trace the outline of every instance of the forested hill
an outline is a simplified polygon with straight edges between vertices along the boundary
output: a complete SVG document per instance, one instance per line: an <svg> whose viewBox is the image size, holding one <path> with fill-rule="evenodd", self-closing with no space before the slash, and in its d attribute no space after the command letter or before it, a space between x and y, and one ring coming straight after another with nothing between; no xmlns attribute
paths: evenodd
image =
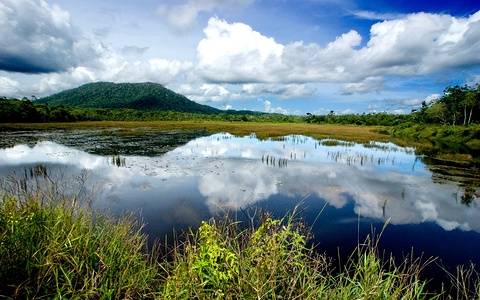
<svg viewBox="0 0 480 300"><path fill-rule="evenodd" d="M46 97L39 99L36 103L47 103L50 105L57 105L62 104L75 107L87 108L132 109L143 111L149 111L153 110L160 111L173 111L193 113L212 114L218 114L224 111L209 106L200 104L190 100L184 96L174 92L164 87L160 84L147 82L143 83L122 83L99 82L87 84Z"/></svg>

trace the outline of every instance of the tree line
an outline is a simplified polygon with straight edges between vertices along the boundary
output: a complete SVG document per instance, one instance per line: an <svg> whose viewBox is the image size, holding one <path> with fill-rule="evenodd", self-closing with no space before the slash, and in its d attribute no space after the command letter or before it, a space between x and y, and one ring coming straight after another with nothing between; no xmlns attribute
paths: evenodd
<svg viewBox="0 0 480 300"><path fill-rule="evenodd" d="M480 122L480 86L478 83L473 87L467 85L448 87L444 90L444 95L440 98L433 101L429 104L424 102L420 111L415 114L417 121L425 123L435 123L455 125L467 125Z"/></svg>
<svg viewBox="0 0 480 300"><path fill-rule="evenodd" d="M385 112L378 113L337 115L333 111L325 115L314 115L309 113L305 116L297 116L277 114L244 113L224 111L216 114L206 114L153 110L137 110L129 108L86 108L74 107L62 104L52 105L45 103L38 103L25 97L21 100L15 99L0 98L0 123L59 122L92 121L214 121L241 122L266 122L291 123L344 124L393 126L400 125L404 127L415 124L436 124L467 125L480 123L480 86L477 84L473 87L467 85L448 87L444 90L443 96L429 103L423 102L421 109L405 115L389 114Z"/></svg>
<svg viewBox="0 0 480 300"><path fill-rule="evenodd" d="M355 114L343 115L336 115L333 111L326 115L317 115L307 114L306 123L341 124L374 125L391 126L401 125L406 126L417 124L469 125L480 122L480 86L478 83L474 86L451 86L446 88L441 97L430 102L423 101L422 105L420 110L414 110L409 114L399 115L384 113Z"/></svg>

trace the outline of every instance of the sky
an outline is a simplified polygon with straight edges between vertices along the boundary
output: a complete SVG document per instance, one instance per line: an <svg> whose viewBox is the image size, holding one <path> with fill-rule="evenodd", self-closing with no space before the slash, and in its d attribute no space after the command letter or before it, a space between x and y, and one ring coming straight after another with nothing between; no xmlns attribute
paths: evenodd
<svg viewBox="0 0 480 300"><path fill-rule="evenodd" d="M116 82L156 82L199 103L222 109L249 110L292 115L319 114L355 114L383 112L392 113L408 113L441 96L445 87L466 84L473 86L480 81L480 2L471 0L360 0L80 0L0 0L0 96L19 98L40 98L88 83L101 81Z"/></svg>

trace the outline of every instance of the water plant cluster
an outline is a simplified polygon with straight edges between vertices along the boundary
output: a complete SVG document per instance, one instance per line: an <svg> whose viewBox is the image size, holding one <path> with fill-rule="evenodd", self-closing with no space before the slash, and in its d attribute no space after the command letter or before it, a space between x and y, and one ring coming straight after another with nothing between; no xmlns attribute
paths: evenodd
<svg viewBox="0 0 480 300"><path fill-rule="evenodd" d="M11 299L439 299L444 291L427 292L426 283L419 275L427 263L411 257L398 263L391 257L383 258L379 252L378 239L373 235L360 245L344 264L339 265L321 253L321 248L309 244L309 229L297 214L297 209L280 218L258 211L257 218L250 218L244 222L224 216L203 222L197 231L192 230L177 238L175 244L162 252L158 245L148 250L146 236L141 233L142 226L131 216L112 216L94 211L89 205L89 194L82 192L83 183L71 194L67 188L72 186L57 180L42 167L4 179L0 195L0 297ZM479 284L469 285L462 279L470 279L471 270L454 277L458 287L457 298L479 297ZM83 176L74 182L86 180Z"/></svg>
<svg viewBox="0 0 480 300"><path fill-rule="evenodd" d="M288 163L288 159L286 158L279 158L277 159L276 157L268 155L262 155L262 163L265 163L266 165L277 166L280 168L287 167ZM290 156L293 157L293 154Z"/></svg>

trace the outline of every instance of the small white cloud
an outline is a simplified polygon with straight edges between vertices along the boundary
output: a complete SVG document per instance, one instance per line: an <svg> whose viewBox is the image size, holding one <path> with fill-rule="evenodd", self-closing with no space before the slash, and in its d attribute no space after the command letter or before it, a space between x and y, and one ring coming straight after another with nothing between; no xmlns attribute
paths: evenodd
<svg viewBox="0 0 480 300"><path fill-rule="evenodd" d="M354 109L346 109L341 111L338 113L342 115L355 114L357 113L360 112Z"/></svg>
<svg viewBox="0 0 480 300"><path fill-rule="evenodd" d="M146 47L128 46L124 46L121 50L122 54L129 55L143 55L149 48L150 47Z"/></svg>
<svg viewBox="0 0 480 300"><path fill-rule="evenodd" d="M393 106L400 106L400 108L419 109L422 107L422 103L424 102L428 105L432 101L441 97L441 95L439 94L431 94L425 97L417 98L412 99L402 100L389 101L389 104Z"/></svg>
<svg viewBox="0 0 480 300"><path fill-rule="evenodd" d="M256 98L267 95L276 97L281 100L298 99L302 99L314 97L316 90L308 87L306 84L287 84L283 85L269 84L263 84L253 83L251 84L244 84L242 87L242 95L244 99L245 97L252 98Z"/></svg>
<svg viewBox="0 0 480 300"><path fill-rule="evenodd" d="M200 86L196 87L192 87L191 85L185 84L179 87L176 92L184 95L188 98L192 100L200 103L207 102L220 102L228 100L230 98L231 94L226 88L220 85L214 84L204 84Z"/></svg>
<svg viewBox="0 0 480 300"><path fill-rule="evenodd" d="M280 107L272 107L272 105L271 101L259 99L259 101L263 103L265 107L264 110L264 112L269 113L274 113L286 115L297 115L301 114L301 112L297 110L296 111L292 111L288 109L284 109Z"/></svg>
<svg viewBox="0 0 480 300"><path fill-rule="evenodd" d="M354 11L350 14L356 17L361 19L374 20L391 20L395 19L404 18L405 16L404 14L384 13L380 13L372 11Z"/></svg>
<svg viewBox="0 0 480 300"><path fill-rule="evenodd" d="M377 111L383 108L384 106L377 104L373 104L375 105L371 105L367 106L367 110L372 111Z"/></svg>

